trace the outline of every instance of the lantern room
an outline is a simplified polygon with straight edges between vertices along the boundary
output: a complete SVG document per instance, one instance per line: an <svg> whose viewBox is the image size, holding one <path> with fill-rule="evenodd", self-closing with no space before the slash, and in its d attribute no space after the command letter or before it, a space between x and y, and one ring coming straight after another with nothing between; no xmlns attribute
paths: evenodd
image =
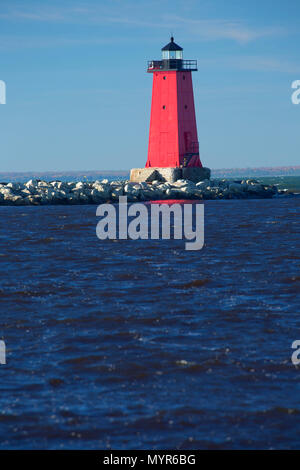
<svg viewBox="0 0 300 470"><path fill-rule="evenodd" d="M165 60L175 59L182 60L183 58L183 49L178 45L174 42L174 38L172 36L171 38L171 42L166 45L166 46L162 48L162 59Z"/></svg>

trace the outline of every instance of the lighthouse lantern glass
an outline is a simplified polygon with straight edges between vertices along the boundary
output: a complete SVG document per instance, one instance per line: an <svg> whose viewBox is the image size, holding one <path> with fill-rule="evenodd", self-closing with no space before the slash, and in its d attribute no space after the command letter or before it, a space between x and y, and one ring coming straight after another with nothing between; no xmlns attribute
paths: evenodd
<svg viewBox="0 0 300 470"><path fill-rule="evenodd" d="M165 60L174 59L178 59L182 60L183 56L183 55L182 51L176 50L177 51L173 51L165 50L167 51L162 51L162 59Z"/></svg>

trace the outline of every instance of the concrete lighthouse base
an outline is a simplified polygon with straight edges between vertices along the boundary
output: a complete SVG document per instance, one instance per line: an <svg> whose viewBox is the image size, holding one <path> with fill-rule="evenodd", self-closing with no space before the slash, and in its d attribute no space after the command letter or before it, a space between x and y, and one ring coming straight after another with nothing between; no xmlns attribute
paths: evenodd
<svg viewBox="0 0 300 470"><path fill-rule="evenodd" d="M131 170L130 175L130 181L139 183L144 182L150 183L156 180L164 182L168 182L172 183L180 179L184 179L192 181L196 183L203 180L210 179L211 170L209 168L201 167L184 167L182 168L178 167L174 168L170 167L163 168L157 167L149 167L145 168L136 168Z"/></svg>

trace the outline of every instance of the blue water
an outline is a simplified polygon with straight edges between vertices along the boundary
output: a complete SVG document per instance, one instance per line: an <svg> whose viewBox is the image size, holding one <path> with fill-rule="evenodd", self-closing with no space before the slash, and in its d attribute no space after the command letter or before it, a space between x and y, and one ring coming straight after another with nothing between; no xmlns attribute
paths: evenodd
<svg viewBox="0 0 300 470"><path fill-rule="evenodd" d="M200 251L185 251L183 240L101 241L95 236L97 206L0 207L0 339L5 340L7 348L7 365L0 365L0 449L225 449L298 448L300 443L300 370L291 363L292 341L300 339L299 322L299 251L299 198L270 200L205 201L205 247Z"/></svg>

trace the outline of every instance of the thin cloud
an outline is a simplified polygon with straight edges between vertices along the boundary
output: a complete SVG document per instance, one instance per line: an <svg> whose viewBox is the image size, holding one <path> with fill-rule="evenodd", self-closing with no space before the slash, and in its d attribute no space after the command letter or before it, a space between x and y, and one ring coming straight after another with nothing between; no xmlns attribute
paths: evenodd
<svg viewBox="0 0 300 470"><path fill-rule="evenodd" d="M181 28L184 27L189 33L189 34L204 40L213 40L230 39L242 43L246 43L263 37L276 35L284 33L284 29L280 27L272 27L256 28L245 25L242 21L234 21L223 19L218 19L202 20L183 18L174 15L166 17L166 19L169 23Z"/></svg>
<svg viewBox="0 0 300 470"><path fill-rule="evenodd" d="M283 59L282 60L273 58L263 57L255 57L241 57L237 60L235 60L236 64L242 69L247 70L263 71L270 72L295 73L300 73L300 66L296 61L294 62L287 61Z"/></svg>
<svg viewBox="0 0 300 470"><path fill-rule="evenodd" d="M279 58L260 56L239 55L235 56L225 56L206 59L198 59L198 67L209 69L214 68L223 69L225 68L243 70L247 71L270 72L296 74L300 74L300 66L295 60L294 62Z"/></svg>
<svg viewBox="0 0 300 470"><path fill-rule="evenodd" d="M40 38L29 36L0 36L0 51L8 51L16 49L48 48L57 47L63 47L99 45L103 45L125 43L129 38L117 36L110 38L93 37L81 38L69 38L56 36L54 37L38 37Z"/></svg>
<svg viewBox="0 0 300 470"><path fill-rule="evenodd" d="M247 43L264 37L277 35L283 33L284 29L280 27L260 27L250 26L239 20L217 19L204 19L186 18L176 15L171 15L161 14L160 18L154 15L152 10L145 12L145 6L137 11L137 6L128 4L126 9L122 10L122 4L118 4L118 7L88 4L83 6L77 5L67 8L58 6L50 8L37 8L33 10L27 9L10 9L0 15L0 19L39 22L50 22L83 23L108 25L109 24L119 24L125 26L134 26L144 28L155 28L179 30L196 40L214 41L227 39L242 43Z"/></svg>

